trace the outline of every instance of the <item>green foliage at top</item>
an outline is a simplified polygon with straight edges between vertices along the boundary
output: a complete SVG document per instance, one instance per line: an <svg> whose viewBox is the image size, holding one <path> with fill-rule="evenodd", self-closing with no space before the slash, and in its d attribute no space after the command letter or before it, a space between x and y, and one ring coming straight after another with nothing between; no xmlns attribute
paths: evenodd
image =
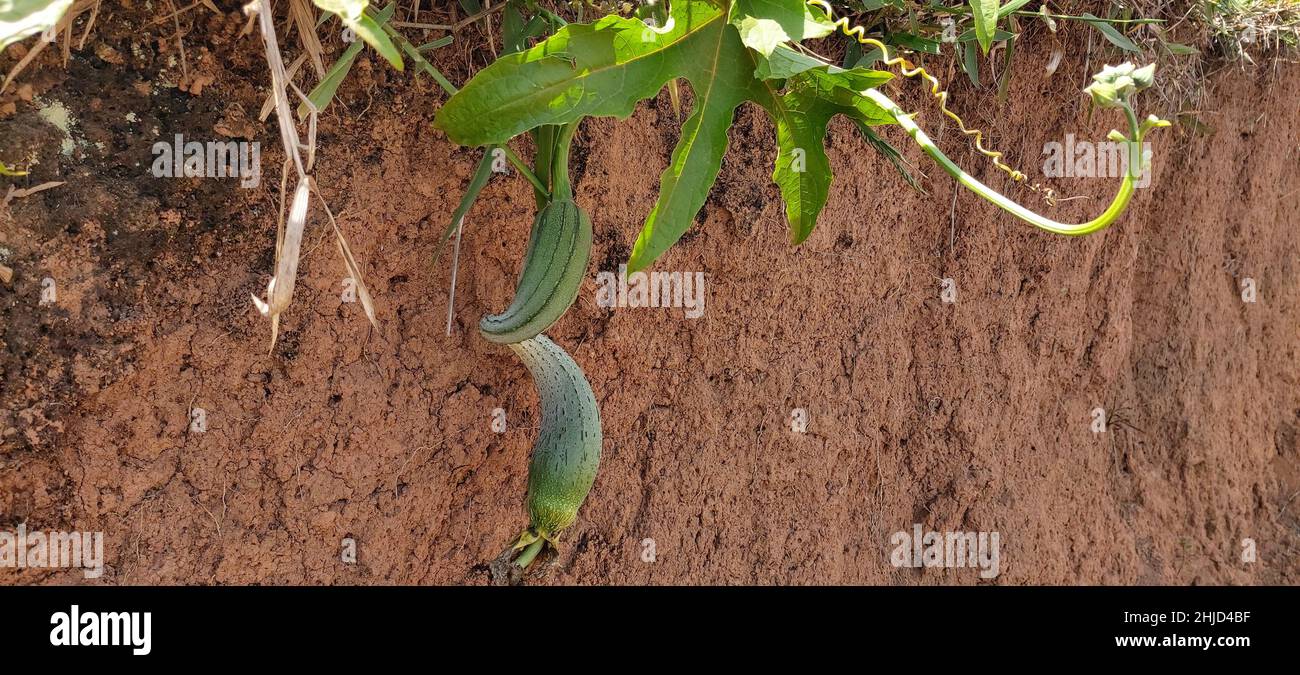
<svg viewBox="0 0 1300 675"><path fill-rule="evenodd" d="M39 33L52 28L72 4L72 0L0 0L0 49L31 35Z"/></svg>
<svg viewBox="0 0 1300 675"><path fill-rule="evenodd" d="M999 16L1000 0L970 0L970 5L972 12L974 27L978 42L983 53L987 54L991 48Z"/></svg>
<svg viewBox="0 0 1300 675"><path fill-rule="evenodd" d="M659 195L634 246L628 270L644 268L681 237L695 219L719 173L735 109L744 102L756 103L770 114L776 126L779 146L774 177L785 201L792 241L801 242L812 230L827 197L830 172L823 145L826 124L837 113L869 126L893 122L891 115L858 94L891 78L889 74L864 68L837 68L792 48L798 39L827 35L832 27L823 15L798 0L752 0L724 8L705 2L683 0L673 3L669 20L659 29L637 19L607 16L591 24L569 24L529 50L506 55L481 71L439 110L434 123L458 144L473 146L499 144L539 126L573 123L586 116L629 117L638 102L655 96L667 82L682 77L694 90L694 106L661 179Z"/></svg>
<svg viewBox="0 0 1300 675"><path fill-rule="evenodd" d="M346 27L350 29L383 56L397 70L403 70L403 61L397 48L381 27L379 23L365 13L370 0L312 0L318 8L337 15Z"/></svg>
<svg viewBox="0 0 1300 675"><path fill-rule="evenodd" d="M835 27L823 16L811 12L804 2L787 0L735 0L731 6L729 21L736 27L744 44L765 56L769 56L780 45L791 42L825 37L835 32Z"/></svg>

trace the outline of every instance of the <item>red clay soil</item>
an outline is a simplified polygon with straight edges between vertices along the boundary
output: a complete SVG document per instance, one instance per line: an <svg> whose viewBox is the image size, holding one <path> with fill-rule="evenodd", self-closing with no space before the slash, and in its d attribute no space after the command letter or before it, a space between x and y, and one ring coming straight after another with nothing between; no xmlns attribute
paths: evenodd
<svg viewBox="0 0 1300 675"><path fill-rule="evenodd" d="M585 368L601 408L606 443L599 478L562 550L526 582L555 584L1256 584L1300 581L1300 412L1296 213L1300 213L1300 67L1244 72L1228 69L1208 80L1200 134L1183 127L1154 135L1154 175L1124 218L1103 234L1073 239L1035 231L963 191L910 146L904 154L931 177L919 195L841 119L827 141L836 175L827 209L808 242L791 248L771 170L775 130L759 109L741 108L720 178L697 224L654 269L707 273L707 311L693 321L680 310L599 308L594 275L623 263L652 202L680 126L665 93L627 120L587 120L575 144L574 185L597 230L592 268L575 307L548 333ZM528 522L522 503L539 411L532 381L516 357L478 336L478 318L508 305L535 207L529 184L516 173L494 177L466 221L452 334L445 335L450 255L433 265L430 257L480 154L453 145L429 124L445 96L426 78L395 72L366 52L321 120L316 175L360 262L377 304L378 331L341 295L345 271L322 213L312 212L297 290L274 352L268 354L269 327L248 298L263 293L272 268L281 155L275 124L257 122L267 79L260 43L239 14L187 13L185 77L170 26L150 26L147 11L106 5L88 42L63 68L54 49L19 78L32 89L0 98L0 161L39 160L18 187L62 179L66 185L15 201L0 216L0 263L15 269L13 285L0 286L0 528L104 531L106 573L93 583L68 570L0 570L3 583L196 584L491 584L493 561ZM1031 38L1018 48L1006 105L939 61L959 109L1030 175L1040 176L1045 142L1102 138L1121 119L1089 108L1079 90L1110 53L1088 43L1087 26L1065 25L1061 36L1073 55L1048 77L1049 43ZM179 133L191 139L260 141L265 180L247 191L234 180L152 178L152 144ZM993 185L1065 221L1098 213L1116 179L1057 179L1058 193L1092 195L1050 210L971 153L911 82L886 87L959 162ZM1001 575L986 582L972 569L908 569L889 564L892 532L923 529L1000 532ZM436 53L455 82L491 57L471 38ZM38 112L59 102L75 118L66 136ZM57 280L57 304L39 306L42 278ZM190 409L206 410L206 433L190 432ZM1092 433L1095 407L1109 411L1109 431ZM793 408L807 410L807 433L791 431ZM942 302L940 279L954 279L958 301ZM340 559L343 539L357 541L357 562ZM1242 302L1243 279L1255 280L1257 302ZM1257 542L1258 561L1242 562L1245 538ZM508 431L491 430L496 407L506 410ZM901 148L908 139L895 127L883 133ZM282 28L289 59L299 42Z"/></svg>

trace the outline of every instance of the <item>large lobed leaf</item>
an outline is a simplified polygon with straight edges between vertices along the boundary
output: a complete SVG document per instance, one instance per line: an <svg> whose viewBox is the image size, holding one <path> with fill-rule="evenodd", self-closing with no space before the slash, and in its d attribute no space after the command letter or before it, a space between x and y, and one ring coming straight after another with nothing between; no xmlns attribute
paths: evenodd
<svg viewBox="0 0 1300 675"><path fill-rule="evenodd" d="M813 9L803 0L734 0L731 6L729 21L735 25L744 44L765 56L770 56L777 47L785 43L824 37L836 31L834 25L829 21L820 8Z"/></svg>
<svg viewBox="0 0 1300 675"><path fill-rule="evenodd" d="M672 22L661 32L635 19L608 16L592 24L567 24L546 40L525 51L501 57L478 73L436 113L434 125L446 132L451 140L468 147L500 143L539 125L569 123L585 116L629 117L638 101L655 96L668 80L683 75L698 87L716 81L720 91L746 90L752 83L740 73L734 58L727 64L720 58L729 41L725 39L726 18L721 10L704 2L678 2L673 5ZM710 73L710 64L721 64L728 72ZM734 57L735 49L726 49Z"/></svg>
<svg viewBox="0 0 1300 675"><path fill-rule="evenodd" d="M787 203L793 240L801 241L809 234L826 199L830 173L823 146L826 124L834 114L845 114L867 124L891 123L893 118L857 93L890 77L867 69L835 69L781 45L773 30L793 39L824 35L827 27L797 1L767 0L736 4L730 12L707 3L682 1L673 3L671 19L663 29L653 29L638 20L609 16L589 25L569 24L545 41L524 52L504 56L480 72L438 111L434 123L456 143L472 146L497 144L538 126L570 123L587 115L629 117L639 101L655 96L667 81L686 78L695 93L694 106L661 179L658 198L634 246L628 267L631 272L645 267L680 238L694 221L719 173L735 109L745 101L756 102L775 118L781 146L775 177ZM770 25L746 35L769 53L772 59L746 48L741 31L730 22L754 18L740 10L747 7L762 17L771 14L761 3L785 12ZM795 163L796 150L808 163Z"/></svg>
<svg viewBox="0 0 1300 675"><path fill-rule="evenodd" d="M782 45L758 65L756 73L774 79L788 78L786 92L768 108L777 126L778 154L773 179L779 186L785 205L792 243L801 243L813 230L818 216L826 203L833 174L824 146L827 124L839 113L865 125L889 124L894 121L890 114L859 94L863 90L876 87L890 79L891 74L862 68L843 69L828 65Z"/></svg>

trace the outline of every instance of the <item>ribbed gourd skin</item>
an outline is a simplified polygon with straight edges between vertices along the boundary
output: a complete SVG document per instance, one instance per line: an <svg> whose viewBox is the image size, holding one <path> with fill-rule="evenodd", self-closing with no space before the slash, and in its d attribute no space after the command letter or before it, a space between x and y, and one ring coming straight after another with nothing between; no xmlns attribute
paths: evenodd
<svg viewBox="0 0 1300 675"><path fill-rule="evenodd" d="M541 428L530 464L528 494L528 506L532 531L549 541L574 522L578 511L594 483L600 460L602 433L598 408L590 385L574 360L561 348L543 334L510 346L532 373L541 403Z"/></svg>
<svg viewBox="0 0 1300 675"><path fill-rule="evenodd" d="M481 334L489 341L501 344L517 343L537 336L559 319L575 300L589 261L593 238L592 224L587 214L572 200L557 200L547 205L538 215L533 227L523 269L512 303L502 314L485 316L480 323Z"/></svg>

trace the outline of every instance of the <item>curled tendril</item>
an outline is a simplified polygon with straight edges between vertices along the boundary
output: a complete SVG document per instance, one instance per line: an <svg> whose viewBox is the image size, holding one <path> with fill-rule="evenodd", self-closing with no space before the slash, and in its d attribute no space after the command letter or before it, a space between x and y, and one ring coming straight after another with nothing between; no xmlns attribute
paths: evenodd
<svg viewBox="0 0 1300 675"><path fill-rule="evenodd" d="M1168 122L1152 115L1139 123L1129 101L1131 95L1152 85L1154 76L1154 64L1139 68L1126 63L1118 66L1108 66L1093 77L1094 83L1085 90L1100 107L1123 109L1129 124L1129 135L1112 130L1108 138L1125 144L1129 161L1118 192L1101 216L1081 224L1062 223L1037 214L985 185L964 171L945 155L914 122L915 113L907 113L877 89L868 90L862 94L887 110L924 151L960 183L995 205L1038 228L1064 235L1080 235L1098 231L1109 225L1126 209L1145 164L1140 147L1147 132L1154 128L1170 126ZM852 25L847 17L836 18L830 4L824 0L805 0L808 5L819 8L839 31L860 43L880 50L885 64L897 68L908 78L920 77L930 85L930 92L944 115L956 122L962 134L973 139L975 149L1016 182L1041 195L1048 204L1054 206L1056 202L1054 191L1035 183L1029 183L1026 175L1002 161L1003 153L984 148L982 131L967 127L961 118L947 107L948 92L941 89L939 81L922 67L916 66L900 56L891 57L889 47L878 40L866 37L864 27Z"/></svg>
<svg viewBox="0 0 1300 675"><path fill-rule="evenodd" d="M962 118L947 106L949 93L941 87L940 82L923 67L914 65L902 56L891 56L890 47L877 39L866 37L864 27L852 25L848 17L836 17L829 3L824 0L806 0L807 4L819 8L839 31L860 43L880 50L884 64L897 68L905 77L922 79L930 85L930 92L944 115L956 122L962 134L973 139L973 145L979 153L989 158L994 166L1006 173L1013 181L1024 184L1033 192L1042 194L1045 201L1050 205L1055 205L1055 195L1053 191L1036 183L1027 183L1027 175L1002 161L1004 153L986 148L984 144L984 134L980 129L968 127Z"/></svg>

